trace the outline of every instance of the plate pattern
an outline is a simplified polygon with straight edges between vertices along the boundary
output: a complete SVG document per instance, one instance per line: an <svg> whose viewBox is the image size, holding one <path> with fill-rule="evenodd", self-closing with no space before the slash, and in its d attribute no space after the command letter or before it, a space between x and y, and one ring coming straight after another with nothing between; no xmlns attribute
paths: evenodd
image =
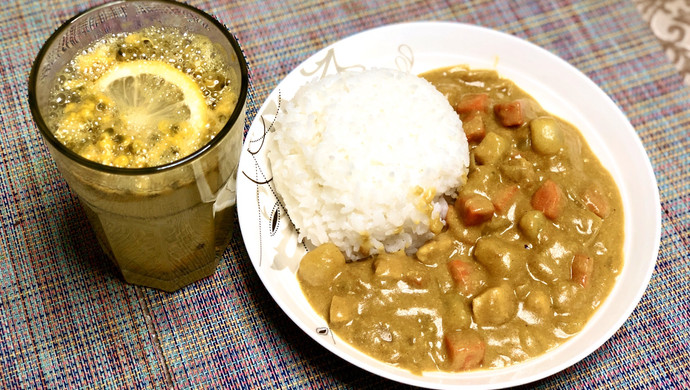
<svg viewBox="0 0 690 390"><path fill-rule="evenodd" d="M288 268L292 273L296 272L301 258L309 249L305 242L299 240L299 230L294 224L274 185L270 164L266 156L266 142L276 130L275 123L281 113L281 107L284 102L283 89L279 87L269 98L257 114L257 119L253 123L244 146L244 152L253 159L249 169L242 169L238 180L248 180L255 191L257 209L254 215L258 240L258 257L252 259L259 268L267 267L278 270ZM324 49L322 56L316 56L297 69L301 85L336 73L363 71L367 67L361 64L342 65L338 60L335 47ZM411 72L414 61L414 53L409 45L401 44L398 47L398 55L392 59L391 64L400 71ZM328 336L329 342L335 345L336 341L325 322L313 330L320 336Z"/></svg>

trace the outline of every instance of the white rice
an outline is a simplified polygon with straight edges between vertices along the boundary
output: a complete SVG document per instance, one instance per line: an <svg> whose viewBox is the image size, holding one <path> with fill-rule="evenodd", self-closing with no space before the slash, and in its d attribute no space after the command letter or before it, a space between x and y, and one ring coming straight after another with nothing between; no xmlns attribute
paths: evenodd
<svg viewBox="0 0 690 390"><path fill-rule="evenodd" d="M283 107L276 120L275 132L268 142L268 153L275 186L300 236L316 246L331 241L351 260L384 251L393 252L403 249L411 253L432 236L429 223L444 216L447 206L442 194L454 196L458 187L465 183L469 159L468 144L459 118L444 96L425 80L409 74L387 69L375 69L362 72L344 72L304 85ZM434 194L431 203L423 201L419 188Z"/></svg>

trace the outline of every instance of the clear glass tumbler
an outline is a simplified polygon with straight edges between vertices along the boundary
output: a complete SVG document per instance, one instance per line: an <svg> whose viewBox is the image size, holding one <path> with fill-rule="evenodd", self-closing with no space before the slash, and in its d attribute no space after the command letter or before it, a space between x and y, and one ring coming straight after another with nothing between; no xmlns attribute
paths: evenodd
<svg viewBox="0 0 690 390"><path fill-rule="evenodd" d="M29 98L32 115L61 173L80 200L103 250L117 266L126 282L168 291L174 291L202 278L212 275L232 235L235 215L235 182L244 126L248 81L247 65L238 43L222 24L204 12L185 4L164 0L115 1L90 9L66 22L45 43L34 62L29 81ZM188 32L204 35L223 48L241 86L238 102L227 123L213 139L194 153L170 164L146 168L120 168L98 164L80 156L66 147L56 138L44 119L47 114L50 89L57 75L72 58L90 44L108 34L136 31L149 26L173 26Z"/></svg>

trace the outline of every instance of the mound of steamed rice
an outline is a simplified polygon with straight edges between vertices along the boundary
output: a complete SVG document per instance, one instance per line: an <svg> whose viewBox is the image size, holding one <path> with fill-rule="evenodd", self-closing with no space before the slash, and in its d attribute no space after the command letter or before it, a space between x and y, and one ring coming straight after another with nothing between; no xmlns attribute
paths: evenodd
<svg viewBox="0 0 690 390"><path fill-rule="evenodd" d="M306 238L315 246L332 241L350 260L385 251L392 252L403 250L412 253L433 235L429 227L440 223L447 207L443 194L453 196L466 179L469 156L467 141L459 118L444 96L425 80L409 74L387 69L375 69L362 72L346 72L325 77L301 87L277 116L273 137L268 140L268 154L275 186L301 238Z"/></svg>

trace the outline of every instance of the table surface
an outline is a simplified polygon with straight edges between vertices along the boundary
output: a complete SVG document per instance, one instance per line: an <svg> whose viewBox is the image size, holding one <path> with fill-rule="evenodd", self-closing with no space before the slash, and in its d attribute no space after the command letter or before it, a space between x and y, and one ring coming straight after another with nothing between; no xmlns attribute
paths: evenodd
<svg viewBox="0 0 690 390"><path fill-rule="evenodd" d="M399 385L366 372L331 354L303 333L278 307L259 280L237 232L213 276L171 294L123 283L114 266L106 260L76 198L64 182L32 121L27 100L27 79L32 60L52 31L74 14L103 1L52 0L40 1L12 0L0 9L0 73L2 77L0 169L0 388L54 388L58 387L123 388L275 387L386 388ZM359 31L390 23L418 20L458 21L485 26L524 38L560 56L594 80L624 111L639 135L652 162L660 190L662 215L661 245L656 268L642 301L619 331L599 349L578 364L529 386L541 388L690 388L689 316L690 282L687 276L690 262L690 89L682 81L690 72L690 5L687 1L642 0L628 1L591 0L509 1L330 1L292 0L284 2L193 0L188 2L215 16L237 35L251 65L252 90L248 111L250 121L267 95L288 72L320 48Z"/></svg>

